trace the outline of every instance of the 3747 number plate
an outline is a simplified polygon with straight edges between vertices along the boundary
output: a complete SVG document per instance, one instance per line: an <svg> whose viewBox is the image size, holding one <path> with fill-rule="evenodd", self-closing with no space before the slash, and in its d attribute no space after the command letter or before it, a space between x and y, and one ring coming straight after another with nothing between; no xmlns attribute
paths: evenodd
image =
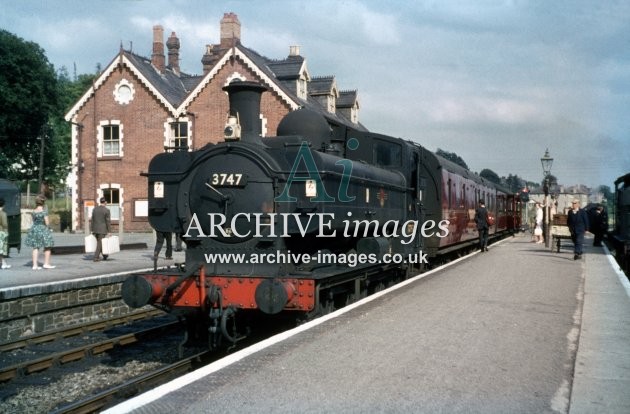
<svg viewBox="0 0 630 414"><path fill-rule="evenodd" d="M211 185L218 187L244 187L247 183L247 176L243 174L239 173L213 173L211 179Z"/></svg>

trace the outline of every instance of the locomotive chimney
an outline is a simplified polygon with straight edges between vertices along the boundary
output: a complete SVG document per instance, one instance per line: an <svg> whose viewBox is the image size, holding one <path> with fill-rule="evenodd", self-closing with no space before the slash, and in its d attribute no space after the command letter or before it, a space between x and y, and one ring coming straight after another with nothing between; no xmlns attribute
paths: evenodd
<svg viewBox="0 0 630 414"><path fill-rule="evenodd" d="M226 127L225 135L226 139L239 139L239 137L232 136L228 130L237 121L240 125L240 130L241 134L240 139L246 142L259 143L262 130L262 125L260 117L260 105L262 93L268 88L256 82L234 81L222 89L229 94L229 107L230 105L228 124Z"/></svg>

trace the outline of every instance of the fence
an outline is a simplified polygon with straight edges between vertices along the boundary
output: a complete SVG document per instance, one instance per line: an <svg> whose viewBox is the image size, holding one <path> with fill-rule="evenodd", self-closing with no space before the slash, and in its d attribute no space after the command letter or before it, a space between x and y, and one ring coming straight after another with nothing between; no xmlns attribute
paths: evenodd
<svg viewBox="0 0 630 414"><path fill-rule="evenodd" d="M63 193L57 194L53 193L52 197L46 201L46 207L48 208L50 227L57 232L71 231L71 199L69 195ZM32 226L32 218L30 214L35 207L35 200L38 194L32 193L31 194L21 193L21 231L27 231Z"/></svg>

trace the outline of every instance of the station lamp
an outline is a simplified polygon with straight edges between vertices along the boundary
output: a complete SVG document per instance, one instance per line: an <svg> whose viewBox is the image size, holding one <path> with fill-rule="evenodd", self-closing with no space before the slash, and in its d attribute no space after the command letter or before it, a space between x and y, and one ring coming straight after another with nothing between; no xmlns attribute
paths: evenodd
<svg viewBox="0 0 630 414"><path fill-rule="evenodd" d="M545 241L545 245L549 248L549 207L547 198L549 193L550 182L550 178L549 178L553 162L553 158L549 154L548 147L541 159L544 177L543 189L545 198L544 197L543 224L543 234Z"/></svg>

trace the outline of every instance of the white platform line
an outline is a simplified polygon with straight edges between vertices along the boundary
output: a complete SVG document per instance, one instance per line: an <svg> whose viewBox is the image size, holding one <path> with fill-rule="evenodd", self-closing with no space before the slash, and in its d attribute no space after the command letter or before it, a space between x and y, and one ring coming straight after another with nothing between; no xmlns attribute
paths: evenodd
<svg viewBox="0 0 630 414"><path fill-rule="evenodd" d="M618 277L629 298L630 296L630 282L625 274L611 253L608 249L604 243L603 247L606 253L607 258Z"/></svg>

